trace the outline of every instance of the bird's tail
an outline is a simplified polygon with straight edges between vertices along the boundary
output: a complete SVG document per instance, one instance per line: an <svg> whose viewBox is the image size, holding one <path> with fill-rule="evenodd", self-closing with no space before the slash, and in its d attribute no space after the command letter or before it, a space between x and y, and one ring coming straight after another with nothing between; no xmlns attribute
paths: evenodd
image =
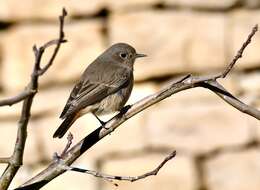
<svg viewBox="0 0 260 190"><path fill-rule="evenodd" d="M72 114L70 115L66 118L65 119L61 124L57 130L55 132L53 136L53 138L59 137L57 138L62 138L68 130L76 120L77 118L77 114Z"/></svg>

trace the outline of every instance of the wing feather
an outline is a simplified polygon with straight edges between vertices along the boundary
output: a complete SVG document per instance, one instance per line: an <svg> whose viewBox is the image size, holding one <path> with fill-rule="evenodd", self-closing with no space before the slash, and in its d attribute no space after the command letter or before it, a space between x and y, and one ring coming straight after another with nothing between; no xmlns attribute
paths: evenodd
<svg viewBox="0 0 260 190"><path fill-rule="evenodd" d="M127 85L131 77L132 73L129 69L120 67L119 69L115 67L116 71L114 72L100 72L95 75L95 77L90 78L93 80L90 80L87 74L89 73L85 72L84 75L86 76L81 78L85 79L80 81L74 87L66 104L60 117L65 118L73 113L74 113L90 105L92 105L100 101L106 97L107 96L116 92L126 85ZM105 77L107 81L105 81L104 77L100 77L103 73L107 76Z"/></svg>

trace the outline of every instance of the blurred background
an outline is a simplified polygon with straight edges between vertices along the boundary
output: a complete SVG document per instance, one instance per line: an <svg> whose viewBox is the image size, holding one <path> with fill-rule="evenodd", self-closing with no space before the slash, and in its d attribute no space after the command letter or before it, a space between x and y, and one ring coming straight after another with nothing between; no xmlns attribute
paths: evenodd
<svg viewBox="0 0 260 190"><path fill-rule="evenodd" d="M135 88L128 103L133 103L142 98L157 91L175 78L188 73L199 75L216 73L222 70L231 60L255 24L260 22L260 0L143 0L98 0L94 1L66 0L55 1L51 0L0 0L0 98L12 96L23 90L28 83L34 62L32 48L34 44L40 45L58 36L58 18L64 5L70 15L65 24L65 33L69 43L63 44L54 64L40 80L40 90L33 102L31 122L28 127L28 136L24 164L16 176L11 188L21 184L43 169L51 161L53 153L62 151L66 143L66 137L61 140L52 138L53 133L61 122L59 116L75 82L86 67L90 63L111 44L118 42L126 42L137 48L138 52L148 54L147 58L138 60L135 65ZM179 93L144 111L125 123L117 130L101 141L82 156L74 165L83 168L96 170L110 174L132 176L140 175L155 168L172 150L177 150L177 156L166 164L157 176L132 183L128 182L118 182L119 187L115 187L112 183L80 173L68 172L54 180L43 188L44 190L60 189L68 190L75 189L109 190L113 189L128 190L132 189L189 190L260 190L260 184L260 125L258 121L234 109L209 91L198 88ZM220 81L229 91L250 105L260 108L260 33L257 33L252 42L227 78ZM10 107L0 107L0 157L11 155L14 146L21 103ZM91 114L79 119L71 129L75 143L100 125ZM47 51L43 60L47 60L51 51ZM5 165L0 165L0 171L4 171Z"/></svg>

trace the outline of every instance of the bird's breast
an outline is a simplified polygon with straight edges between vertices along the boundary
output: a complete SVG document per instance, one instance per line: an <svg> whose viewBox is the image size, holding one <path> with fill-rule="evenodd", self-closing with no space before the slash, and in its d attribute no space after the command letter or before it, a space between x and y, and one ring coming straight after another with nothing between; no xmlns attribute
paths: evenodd
<svg viewBox="0 0 260 190"><path fill-rule="evenodd" d="M123 107L129 98L133 87L133 82L132 82L126 86L127 87L121 89L115 93L110 95L105 98L100 102L98 107L95 113L99 115L108 114L116 111L120 111Z"/></svg>

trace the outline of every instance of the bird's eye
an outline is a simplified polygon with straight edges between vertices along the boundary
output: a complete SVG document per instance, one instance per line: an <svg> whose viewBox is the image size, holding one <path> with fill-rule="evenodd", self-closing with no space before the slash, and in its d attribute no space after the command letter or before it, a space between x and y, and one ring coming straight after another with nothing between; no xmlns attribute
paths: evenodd
<svg viewBox="0 0 260 190"><path fill-rule="evenodd" d="M127 56L127 54L125 53L121 53L120 56L121 58L125 59Z"/></svg>

